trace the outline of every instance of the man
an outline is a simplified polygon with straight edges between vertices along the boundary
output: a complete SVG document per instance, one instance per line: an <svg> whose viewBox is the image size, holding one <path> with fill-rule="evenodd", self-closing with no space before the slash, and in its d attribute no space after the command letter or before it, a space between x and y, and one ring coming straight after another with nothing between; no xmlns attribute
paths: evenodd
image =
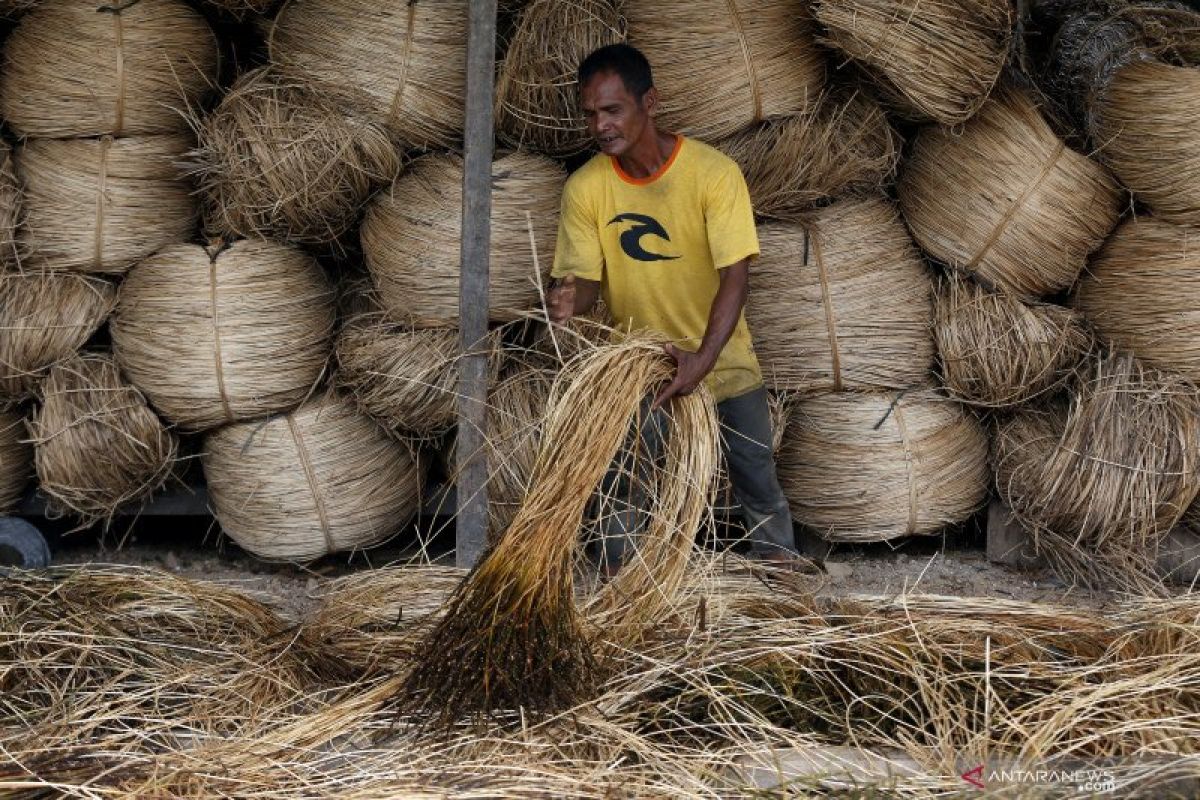
<svg viewBox="0 0 1200 800"><path fill-rule="evenodd" d="M790 514L776 475L766 391L744 316L749 266L759 249L748 189L737 165L711 146L657 129L658 96L647 59L633 47L621 43L597 49L580 64L578 75L583 113L600 152L572 175L565 186L548 306L552 321L561 324L593 307L601 292L618 328L661 330L675 343L664 347L677 364L675 376L653 399L652 410L706 383L718 402L732 485L749 527L753 557L790 565L798 562ZM605 567L611 575L628 556L629 536L641 531L636 518L604 531ZM661 448L661 423L650 418L641 431L652 451Z"/></svg>

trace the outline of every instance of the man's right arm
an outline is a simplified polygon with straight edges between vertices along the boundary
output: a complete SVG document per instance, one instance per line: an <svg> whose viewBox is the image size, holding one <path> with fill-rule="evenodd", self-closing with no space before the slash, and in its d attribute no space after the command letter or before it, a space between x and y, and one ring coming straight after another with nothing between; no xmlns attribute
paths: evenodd
<svg viewBox="0 0 1200 800"><path fill-rule="evenodd" d="M604 265L603 254L595 214L590 208L586 191L578 179L583 176L577 174L569 179L563 191L555 256L552 274L556 279L547 294L547 312L552 322L563 324L573 316L590 310L599 297Z"/></svg>
<svg viewBox="0 0 1200 800"><path fill-rule="evenodd" d="M564 324L570 320L572 316L583 314L590 310L599 299L601 282L581 278L577 279L573 274L569 274L564 278L554 282L547 296L548 313L551 321L558 324Z"/></svg>

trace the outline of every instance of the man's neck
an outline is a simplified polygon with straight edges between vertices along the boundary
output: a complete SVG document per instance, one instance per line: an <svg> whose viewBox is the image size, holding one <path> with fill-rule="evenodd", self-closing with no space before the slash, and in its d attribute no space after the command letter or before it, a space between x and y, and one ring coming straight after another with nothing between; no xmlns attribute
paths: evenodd
<svg viewBox="0 0 1200 800"><path fill-rule="evenodd" d="M659 132L652 124L643 136L625 153L618 157L621 168L628 175L636 179L646 178L656 173L666 163L674 149L677 137L671 133Z"/></svg>

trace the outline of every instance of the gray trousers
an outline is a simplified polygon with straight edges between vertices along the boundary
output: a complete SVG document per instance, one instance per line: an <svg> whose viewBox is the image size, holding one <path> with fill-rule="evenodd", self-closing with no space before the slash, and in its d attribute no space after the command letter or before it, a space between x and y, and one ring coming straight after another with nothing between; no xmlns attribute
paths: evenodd
<svg viewBox="0 0 1200 800"><path fill-rule="evenodd" d="M721 426L721 436L734 496L740 506L755 555L779 552L796 553L796 546L789 508L778 481L772 448L772 429L765 387L717 403L717 411ZM649 412L649 398L642 406L639 446L627 447L605 476L601 488L607 507L598 527L602 538L602 556L610 565L623 563L635 537L645 529L648 519L648 500L643 486L652 469L650 462L659 458L666 448L667 417L664 411Z"/></svg>

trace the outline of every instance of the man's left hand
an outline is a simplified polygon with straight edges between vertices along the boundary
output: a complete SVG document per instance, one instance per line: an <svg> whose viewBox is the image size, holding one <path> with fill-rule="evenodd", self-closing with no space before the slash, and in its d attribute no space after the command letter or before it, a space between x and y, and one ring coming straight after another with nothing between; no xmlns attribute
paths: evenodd
<svg viewBox="0 0 1200 800"><path fill-rule="evenodd" d="M715 361L703 355L683 350L669 343L663 346L666 354L672 357L676 363L676 373L672 381L659 392L652 405L652 410L656 410L674 396L686 396L696 389L713 368Z"/></svg>

